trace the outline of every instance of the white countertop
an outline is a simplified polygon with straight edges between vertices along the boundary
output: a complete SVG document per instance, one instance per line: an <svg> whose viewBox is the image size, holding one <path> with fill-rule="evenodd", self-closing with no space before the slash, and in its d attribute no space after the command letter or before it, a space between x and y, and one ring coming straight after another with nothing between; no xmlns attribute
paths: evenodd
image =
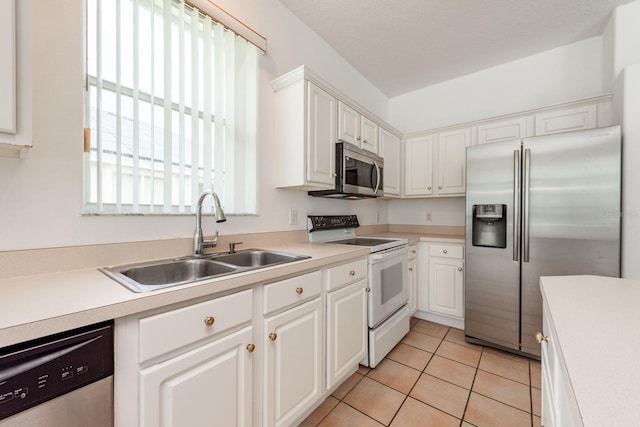
<svg viewBox="0 0 640 427"><path fill-rule="evenodd" d="M453 243L458 243L463 244L465 241L464 236L443 234L408 233L400 232L386 232L384 233L375 233L367 236L375 237L396 238L403 238L408 240L410 244L414 244L419 241L430 242Z"/></svg>
<svg viewBox="0 0 640 427"><path fill-rule="evenodd" d="M560 346L583 421L585 426L631 426L640 424L640 281L592 276L541 277L541 292L549 307L557 335L557 342Z"/></svg>
<svg viewBox="0 0 640 427"><path fill-rule="evenodd" d="M294 243L285 245L261 246L261 249L273 250L311 256L310 259L255 270L146 293L135 293L109 278L95 268L5 279L0 280L0 347L17 343L82 326L200 297L264 282L275 281L281 278L367 255L368 248L347 245L307 243Z"/></svg>

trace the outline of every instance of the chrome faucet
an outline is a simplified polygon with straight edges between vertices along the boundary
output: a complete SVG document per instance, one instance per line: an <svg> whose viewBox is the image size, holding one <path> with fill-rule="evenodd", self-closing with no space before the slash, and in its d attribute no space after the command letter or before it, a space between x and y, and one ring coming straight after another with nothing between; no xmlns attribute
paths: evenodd
<svg viewBox="0 0 640 427"><path fill-rule="evenodd" d="M221 206L220 201L216 193L211 190L203 192L198 199L196 211L196 229L194 235L194 255L202 255L204 248L214 247L217 245L218 235L218 228L213 239L205 241L204 238L201 224L202 220L202 208L203 202L207 195L211 195L213 198L215 206L215 215L217 223L226 222L226 217Z"/></svg>

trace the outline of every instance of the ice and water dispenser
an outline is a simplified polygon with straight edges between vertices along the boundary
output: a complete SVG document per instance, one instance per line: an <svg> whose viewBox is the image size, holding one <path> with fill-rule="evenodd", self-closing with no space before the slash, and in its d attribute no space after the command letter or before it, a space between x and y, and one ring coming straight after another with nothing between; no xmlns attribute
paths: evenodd
<svg viewBox="0 0 640 427"><path fill-rule="evenodd" d="M481 205L473 205L473 210L472 215L473 219L472 226L472 245L475 246L499 248L506 248L507 226L506 205L502 204L483 204Z"/></svg>

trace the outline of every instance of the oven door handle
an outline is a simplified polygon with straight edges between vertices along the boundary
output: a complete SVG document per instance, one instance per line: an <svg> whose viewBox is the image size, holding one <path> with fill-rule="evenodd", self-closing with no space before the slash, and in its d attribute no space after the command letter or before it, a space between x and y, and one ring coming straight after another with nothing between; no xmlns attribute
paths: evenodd
<svg viewBox="0 0 640 427"><path fill-rule="evenodd" d="M408 246L404 246L400 248L391 248L381 252L375 253L370 254L369 256L371 260L377 260L390 259L390 258L403 256L406 254L408 257Z"/></svg>

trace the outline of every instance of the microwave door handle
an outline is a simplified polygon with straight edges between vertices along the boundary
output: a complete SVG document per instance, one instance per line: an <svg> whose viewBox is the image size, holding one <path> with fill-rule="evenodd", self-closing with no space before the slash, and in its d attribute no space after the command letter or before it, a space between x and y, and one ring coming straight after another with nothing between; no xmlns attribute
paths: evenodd
<svg viewBox="0 0 640 427"><path fill-rule="evenodd" d="M376 173L376 177L377 177L376 181L376 185L373 192L374 196L379 191L380 181L380 169L375 161L374 161L373 165L375 169Z"/></svg>

